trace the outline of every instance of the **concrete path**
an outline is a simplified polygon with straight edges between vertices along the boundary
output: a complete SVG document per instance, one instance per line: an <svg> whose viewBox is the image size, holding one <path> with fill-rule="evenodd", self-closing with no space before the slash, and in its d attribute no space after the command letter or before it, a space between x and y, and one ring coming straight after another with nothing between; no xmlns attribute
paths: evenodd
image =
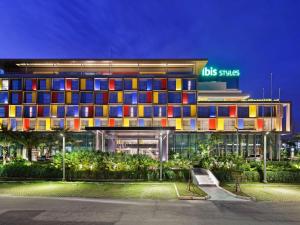
<svg viewBox="0 0 300 225"><path fill-rule="evenodd" d="M228 193L228 192L217 186L201 186L200 188L208 194L211 198L208 200L221 201L250 201L248 200L247 200L235 197L235 196Z"/></svg>

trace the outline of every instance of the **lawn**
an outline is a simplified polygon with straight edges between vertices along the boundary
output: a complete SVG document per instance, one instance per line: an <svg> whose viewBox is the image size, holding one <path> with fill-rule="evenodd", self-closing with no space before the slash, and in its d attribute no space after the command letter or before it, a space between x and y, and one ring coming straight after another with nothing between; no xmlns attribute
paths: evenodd
<svg viewBox="0 0 300 225"><path fill-rule="evenodd" d="M190 192L187 188L187 183L175 182L177 183L165 182L157 182L153 183L149 182L123 183L108 183L104 182L100 183L94 182L43 182L0 182L0 195L23 196L38 196L61 197L76 197L99 198L114 198L137 199L160 199L164 200L177 199L176 185L179 195L202 196L207 195L197 187L192 187Z"/></svg>
<svg viewBox="0 0 300 225"><path fill-rule="evenodd" d="M268 184L258 183L251 183L247 184L241 184L241 191L240 195L254 197L256 200L261 201L300 201L300 185L298 184L292 184L272 183ZM234 184L226 184L222 187L234 193Z"/></svg>

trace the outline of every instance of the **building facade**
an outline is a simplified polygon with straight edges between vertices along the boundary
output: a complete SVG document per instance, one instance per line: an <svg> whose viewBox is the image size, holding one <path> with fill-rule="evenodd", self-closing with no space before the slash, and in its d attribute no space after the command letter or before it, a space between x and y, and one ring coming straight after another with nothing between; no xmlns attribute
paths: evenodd
<svg viewBox="0 0 300 225"><path fill-rule="evenodd" d="M86 135L90 137L85 143L87 147L101 151L122 151L134 154L147 154L158 159L160 154L165 161L168 157L168 152L180 152L197 147L199 141L211 134L218 134L220 138L220 151L224 153L238 151L245 155L260 154L262 143L262 134L271 130L275 135L275 149L280 141L280 134L291 131L290 108L290 103L277 100L253 99L239 90L238 83L239 71L231 70L217 70L211 67L206 67L207 59L192 60L1 60L0 65L0 124L14 131L38 131L42 132L60 129L66 129L71 132L77 132L78 137L87 140Z"/></svg>

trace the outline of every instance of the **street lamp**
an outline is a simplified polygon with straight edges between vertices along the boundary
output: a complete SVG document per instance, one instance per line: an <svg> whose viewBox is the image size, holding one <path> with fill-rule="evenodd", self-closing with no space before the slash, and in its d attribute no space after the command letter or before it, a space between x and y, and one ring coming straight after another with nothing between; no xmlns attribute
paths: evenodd
<svg viewBox="0 0 300 225"><path fill-rule="evenodd" d="M62 166L63 174L62 181L65 181L66 180L65 171L65 135L62 133L60 133L60 135L62 138L63 143L61 144L63 145L62 154L63 163Z"/></svg>

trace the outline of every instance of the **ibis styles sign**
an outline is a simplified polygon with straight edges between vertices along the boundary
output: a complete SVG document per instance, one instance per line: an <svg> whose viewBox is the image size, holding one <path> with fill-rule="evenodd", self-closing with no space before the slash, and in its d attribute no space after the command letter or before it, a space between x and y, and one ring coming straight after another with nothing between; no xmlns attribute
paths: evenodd
<svg viewBox="0 0 300 225"><path fill-rule="evenodd" d="M201 72L201 76L204 77L211 78L224 77L239 77L240 75L240 70L238 69L218 69L214 67L204 67Z"/></svg>

